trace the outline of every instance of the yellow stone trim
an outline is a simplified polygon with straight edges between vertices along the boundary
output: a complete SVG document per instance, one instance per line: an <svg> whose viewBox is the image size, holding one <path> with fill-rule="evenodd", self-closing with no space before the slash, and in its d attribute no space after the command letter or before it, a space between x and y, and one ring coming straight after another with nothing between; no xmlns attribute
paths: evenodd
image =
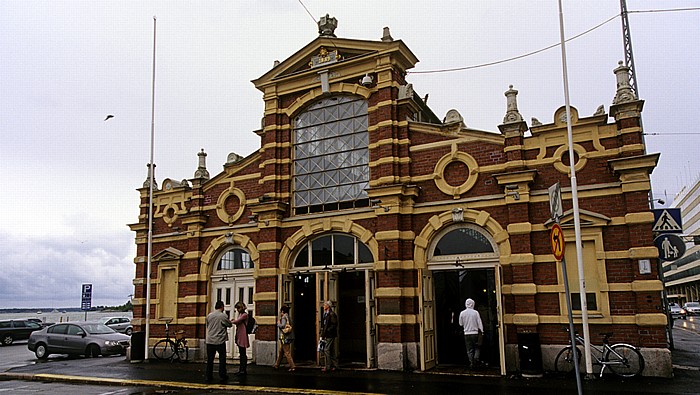
<svg viewBox="0 0 700 395"><path fill-rule="evenodd" d="M418 316L414 314L406 315L399 315L379 314L376 319L376 323L380 325L393 325L410 324L414 324L418 323Z"/></svg>
<svg viewBox="0 0 700 395"><path fill-rule="evenodd" d="M275 251L280 249L283 247L283 243L279 242L263 242L259 244L258 245L258 250L261 251Z"/></svg>
<svg viewBox="0 0 700 395"><path fill-rule="evenodd" d="M385 107L388 106L390 107L396 105L396 101L389 99L390 100L385 100L377 103L377 104L372 106L368 106L368 112L372 112L377 110L381 107Z"/></svg>
<svg viewBox="0 0 700 395"><path fill-rule="evenodd" d="M180 282L193 282L208 281L208 277L206 273L202 273L198 274L191 274L184 276L181 277L177 280Z"/></svg>
<svg viewBox="0 0 700 395"><path fill-rule="evenodd" d="M610 283L609 282L608 287L609 292L625 292L632 291L632 287L631 283Z"/></svg>
<svg viewBox="0 0 700 395"><path fill-rule="evenodd" d="M636 247L634 248L630 248L629 253L629 258L634 259L639 259L658 258L658 249L655 247Z"/></svg>
<svg viewBox="0 0 700 395"><path fill-rule="evenodd" d="M216 205L216 212L218 217L224 222L230 225L232 224L241 217L246 207L246 200L245 193L240 189L233 186L233 182L232 181L230 187L219 195ZM229 215L225 208L226 199L231 196L236 197L239 202L238 210L234 213Z"/></svg>
<svg viewBox="0 0 700 395"><path fill-rule="evenodd" d="M386 270L411 270L416 268L413 260L387 260L386 263ZM377 261L377 263L383 263L386 261Z"/></svg>
<svg viewBox="0 0 700 395"><path fill-rule="evenodd" d="M259 316L255 316L256 322L260 325L276 325L277 321L277 317L275 316L261 316L257 315Z"/></svg>
<svg viewBox="0 0 700 395"><path fill-rule="evenodd" d="M511 285L511 293L514 295L533 295L537 294L537 288L536 284L532 283L526 284L517 283Z"/></svg>
<svg viewBox="0 0 700 395"><path fill-rule="evenodd" d="M292 176L284 175L271 175L260 178L258 182L259 184L263 184L266 182L277 181L281 181L290 180Z"/></svg>
<svg viewBox="0 0 700 395"><path fill-rule="evenodd" d="M207 303L207 296L205 295L189 295L191 296L180 297L176 300L178 300L178 304L183 303Z"/></svg>
<svg viewBox="0 0 700 395"><path fill-rule="evenodd" d="M507 257L507 263L513 265L523 265L530 264L534 263L535 259L534 258L534 254L530 253L525 253L521 254L512 254Z"/></svg>
<svg viewBox="0 0 700 395"><path fill-rule="evenodd" d="M665 314L659 313L652 313L648 314L636 314L636 324L640 326L665 326L667 323L667 318Z"/></svg>
<svg viewBox="0 0 700 395"><path fill-rule="evenodd" d="M256 278L276 277L279 273L279 268L258 268L256 272Z"/></svg>
<svg viewBox="0 0 700 395"><path fill-rule="evenodd" d="M411 157L397 157L393 156L391 157L385 157L378 160L369 162L368 166L371 168L387 164L411 164Z"/></svg>
<svg viewBox="0 0 700 395"><path fill-rule="evenodd" d="M258 292L254 294L253 300L257 302L258 301L276 301L277 299L277 292Z"/></svg>
<svg viewBox="0 0 700 395"><path fill-rule="evenodd" d="M200 251L187 251L189 252L185 252L185 253L182 257L183 260L197 259L201 258L202 254L202 252Z"/></svg>
<svg viewBox="0 0 700 395"><path fill-rule="evenodd" d="M285 158L283 159L269 159L262 162L257 166L261 169L262 169L269 165L272 165L289 164L292 162L290 158Z"/></svg>
<svg viewBox="0 0 700 395"><path fill-rule="evenodd" d="M415 237L415 233L412 231L402 231L394 230L392 231L380 231L376 232L374 236L377 241L396 240L413 240Z"/></svg>
<svg viewBox="0 0 700 395"><path fill-rule="evenodd" d="M539 315L532 313L523 313L519 314L512 314L512 323L516 325L524 325L533 326L539 324Z"/></svg>
<svg viewBox="0 0 700 395"><path fill-rule="evenodd" d="M263 151L264 150L282 148L289 148L293 145L292 144L291 142L280 142L282 143L274 142L270 142L272 143L267 143L262 146Z"/></svg>
<svg viewBox="0 0 700 395"><path fill-rule="evenodd" d="M532 232L532 224L530 223L512 223L507 226L507 230L509 234L513 235L524 234L528 234Z"/></svg>
<svg viewBox="0 0 700 395"><path fill-rule="evenodd" d="M375 291L375 298L388 298L411 297L415 297L419 295L418 288L412 287L414 288L377 288Z"/></svg>
<svg viewBox="0 0 700 395"><path fill-rule="evenodd" d="M470 190L475 185L480 171L478 163L472 156L464 152L458 151L457 144L453 144L450 153L444 156L438 160L434 168L435 182L436 186L444 193L453 196L456 200L463 194ZM468 170L467 178L460 186L452 186L444 180L444 174L447 166L454 162L460 162L467 166Z"/></svg>
<svg viewBox="0 0 700 395"><path fill-rule="evenodd" d="M384 139L377 141L378 142L368 144L368 147L370 150L384 146L390 145L410 145L410 141L409 139L405 139L387 138L388 139ZM401 126L401 123L398 124Z"/></svg>
<svg viewBox="0 0 700 395"><path fill-rule="evenodd" d="M380 127L389 127L394 126L398 127L398 121L390 120L386 120L377 123L373 125L368 126L368 132L373 132L377 131Z"/></svg>
<svg viewBox="0 0 700 395"><path fill-rule="evenodd" d="M654 214L651 212L643 212L641 213L630 213L625 215L625 224L635 224L654 223Z"/></svg>
<svg viewBox="0 0 700 395"><path fill-rule="evenodd" d="M570 167L562 162L562 156L569 151L568 143L561 146L554 152L553 157L555 159L553 164L556 170L564 174L569 174L570 170ZM578 160L574 167L576 172L578 172L584 168L588 160L588 156L584 147L578 144L574 143L573 145L573 149L576 154L578 154ZM574 158L570 158L571 160Z"/></svg>
<svg viewBox="0 0 700 395"><path fill-rule="evenodd" d="M290 106L285 109L282 109L281 112L285 113L291 118L304 106L308 103L324 95L325 94L320 87L309 91L304 95L297 98ZM358 84L352 84L332 82L330 88L330 92L335 93L347 93L363 97L366 101L369 97L372 91ZM285 94L288 92L279 92L276 96Z"/></svg>
<svg viewBox="0 0 700 395"><path fill-rule="evenodd" d="M663 290L663 283L659 280L636 280L632 282L632 290L635 292L648 292L659 291L659 292Z"/></svg>

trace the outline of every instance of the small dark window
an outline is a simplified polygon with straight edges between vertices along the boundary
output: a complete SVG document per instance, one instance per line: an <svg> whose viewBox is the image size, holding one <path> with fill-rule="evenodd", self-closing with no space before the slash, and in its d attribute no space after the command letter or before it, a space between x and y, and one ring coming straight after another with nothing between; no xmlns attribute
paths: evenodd
<svg viewBox="0 0 700 395"><path fill-rule="evenodd" d="M475 229L467 228L459 228L449 232L442 237L436 246L434 254L436 256L449 255L466 254L489 253L494 252L493 247L485 235Z"/></svg>
<svg viewBox="0 0 700 395"><path fill-rule="evenodd" d="M226 252L221 258L217 267L218 270L249 269L254 268L254 264L251 257L245 250L238 248Z"/></svg>
<svg viewBox="0 0 700 395"><path fill-rule="evenodd" d="M61 324L50 327L48 330L48 333L59 334L65 334L67 333L68 325L66 324Z"/></svg>
<svg viewBox="0 0 700 395"><path fill-rule="evenodd" d="M588 310L598 310L596 294L594 293L586 293L586 301ZM572 310L581 310L581 306L580 295L579 293L570 293Z"/></svg>

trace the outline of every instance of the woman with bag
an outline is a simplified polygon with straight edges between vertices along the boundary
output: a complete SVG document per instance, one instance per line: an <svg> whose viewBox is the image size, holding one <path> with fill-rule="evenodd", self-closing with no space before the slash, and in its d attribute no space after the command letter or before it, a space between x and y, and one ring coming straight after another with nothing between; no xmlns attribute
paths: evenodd
<svg viewBox="0 0 700 395"><path fill-rule="evenodd" d="M280 340L280 346L277 358L273 368L278 369L282 360L282 357L285 356L290 366L289 371L291 372L295 371L296 366L292 357L291 346L294 340L294 334L289 315L289 307L285 305L281 307L279 318L277 324L280 334L279 338Z"/></svg>

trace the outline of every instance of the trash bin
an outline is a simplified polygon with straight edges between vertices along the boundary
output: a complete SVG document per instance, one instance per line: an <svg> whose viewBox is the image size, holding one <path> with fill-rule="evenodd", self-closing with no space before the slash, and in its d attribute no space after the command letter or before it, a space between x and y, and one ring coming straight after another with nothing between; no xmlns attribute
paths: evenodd
<svg viewBox="0 0 700 395"><path fill-rule="evenodd" d="M145 358L145 332L140 331L138 332L132 332L131 338L130 353L130 362L142 362Z"/></svg>
<svg viewBox="0 0 700 395"><path fill-rule="evenodd" d="M543 375L542 357L540 341L538 333L517 333L520 366L520 370L523 377L542 377Z"/></svg>

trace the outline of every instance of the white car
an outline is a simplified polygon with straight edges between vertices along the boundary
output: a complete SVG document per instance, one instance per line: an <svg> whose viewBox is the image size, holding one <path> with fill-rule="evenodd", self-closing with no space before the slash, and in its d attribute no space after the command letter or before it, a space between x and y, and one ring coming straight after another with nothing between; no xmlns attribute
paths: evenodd
<svg viewBox="0 0 700 395"><path fill-rule="evenodd" d="M124 317L107 317L102 319L98 321L118 332L123 333L130 336L133 331L133 327L131 323L131 319Z"/></svg>
<svg viewBox="0 0 700 395"><path fill-rule="evenodd" d="M687 315L686 310L682 308L676 303L670 303L669 306L669 311L673 320L674 319L680 318L685 320Z"/></svg>
<svg viewBox="0 0 700 395"><path fill-rule="evenodd" d="M698 302L688 302L684 304L683 309L686 310L687 315L692 316L696 315L700 315L700 303Z"/></svg>

